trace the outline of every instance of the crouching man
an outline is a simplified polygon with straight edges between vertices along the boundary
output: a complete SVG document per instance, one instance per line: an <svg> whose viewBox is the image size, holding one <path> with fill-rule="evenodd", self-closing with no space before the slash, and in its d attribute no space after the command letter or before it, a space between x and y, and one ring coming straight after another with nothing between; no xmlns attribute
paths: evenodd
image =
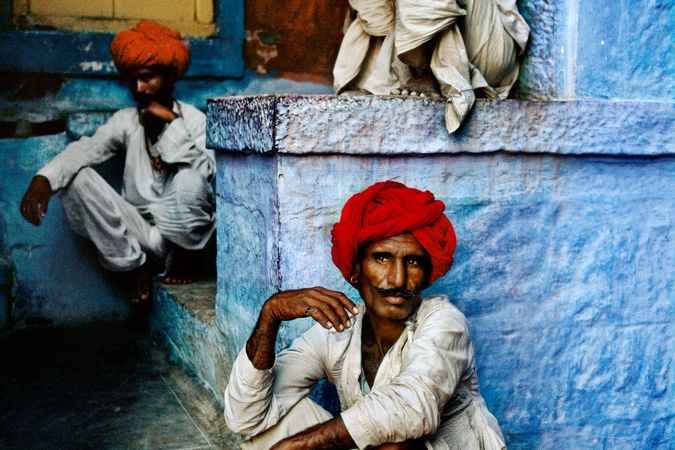
<svg viewBox="0 0 675 450"><path fill-rule="evenodd" d="M178 32L151 21L141 20L135 28L121 32L112 40L111 51L115 65L126 81L137 105L117 112L90 137L85 137L71 144L38 172L31 182L21 202L20 209L25 219L35 225L40 225L52 195L60 190L65 214L73 230L96 244L101 265L112 271L133 273L132 300L145 302L151 299L152 277L163 269L168 270L164 281L170 283L191 282L196 275L191 272L193 252L205 246L215 227L214 197L210 182L215 172L214 152L205 148L205 115L193 106L173 99L174 84L188 68L191 53ZM125 154L122 192L118 193L91 168L119 153Z"/></svg>
<svg viewBox="0 0 675 450"><path fill-rule="evenodd" d="M465 316L441 294L422 299L420 293L451 268L456 241L452 224L443 213L446 206L429 192L423 192L390 180L375 184L349 199L332 231L332 259L344 276L358 291L364 303L356 305L342 293L318 287L276 293L265 302L251 337L235 362L225 394L225 415L228 426L234 431L252 437L241 448L264 449L350 449L354 448L407 449L503 449L504 441L496 419L489 413L479 392L472 345ZM319 322L295 341L291 347L275 355L275 342L281 322L308 316ZM337 387L342 413L334 418L306 396L319 379L326 379Z"/></svg>

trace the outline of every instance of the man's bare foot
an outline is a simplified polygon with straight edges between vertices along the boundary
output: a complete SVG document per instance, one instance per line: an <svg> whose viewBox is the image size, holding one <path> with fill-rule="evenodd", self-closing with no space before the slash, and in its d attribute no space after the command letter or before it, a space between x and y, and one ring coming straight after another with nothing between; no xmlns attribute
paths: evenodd
<svg viewBox="0 0 675 450"><path fill-rule="evenodd" d="M393 89L391 93L393 95L413 96L426 97L437 99L441 99L438 83L432 73L426 73L418 77L411 78L402 89Z"/></svg>
<svg viewBox="0 0 675 450"><path fill-rule="evenodd" d="M199 257L201 253L200 251L188 250L179 247L175 247L169 266L165 275L161 278L161 282L165 284L190 284L198 279L203 265Z"/></svg>
<svg viewBox="0 0 675 450"><path fill-rule="evenodd" d="M153 264L148 262L139 268L134 270L131 274L131 281L132 285L131 292L131 303L144 304L150 302L152 299L153 284L154 282L153 278L158 272L157 267Z"/></svg>

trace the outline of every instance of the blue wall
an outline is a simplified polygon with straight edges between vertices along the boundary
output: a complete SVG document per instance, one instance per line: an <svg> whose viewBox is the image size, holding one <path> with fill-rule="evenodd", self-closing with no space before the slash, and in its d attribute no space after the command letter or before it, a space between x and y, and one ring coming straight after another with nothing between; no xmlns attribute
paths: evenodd
<svg viewBox="0 0 675 450"><path fill-rule="evenodd" d="M212 101L209 106L209 144L218 150L218 285L216 322L234 355L245 344L264 301L277 290L319 285L343 291L356 301L359 296L342 278L330 259L330 230L347 198L374 182L391 178L433 192L444 201L459 238L455 266L428 291L446 293L467 317L475 345L478 373L486 403L501 423L509 448L591 449L600 448L671 448L675 407L672 383L673 305L675 286L671 261L675 252L675 142L673 105L638 102L478 102L470 121L456 134L449 137L442 124L443 102L365 97L269 96ZM280 332L279 347L286 346L312 323L310 319L287 322Z"/></svg>
<svg viewBox="0 0 675 450"><path fill-rule="evenodd" d="M261 303L274 290L319 283L348 290L328 259L327 234L346 197L373 181L390 177L435 191L447 204L460 238L456 266L434 289L448 293L469 318L476 345L482 392L503 426L510 448L670 448L675 414L673 394L673 242L674 204L673 21L675 5L664 0L619 1L523 0L518 4L533 30L515 95L533 102L480 103L456 137L443 134L441 106L400 103L354 114L323 101L281 105L274 101L260 102L240 137L235 129L213 128L212 145L225 150L254 150L264 154L219 153L219 262L252 268L253 274L230 270L220 273L216 323L230 347L222 354L235 355L248 335ZM99 269L91 246L70 234L55 197L44 227L34 228L19 218L17 204L33 173L72 139L91 132L107 113L131 104L123 86L111 77L108 55L97 45L102 70L94 74L80 69L81 54L70 50L73 41L103 42L112 36L6 32L0 36L0 121L65 121L66 132L51 136L0 140L0 203L0 328L10 320L45 319L61 324L127 316L121 281ZM220 0L219 19L228 20L219 44L228 54L220 54L203 41L195 75L181 82L178 96L205 109L207 97L249 93L331 93L329 86L252 75L242 65L243 14ZM287 345L309 322L284 327L280 345ZM0 7L0 30L9 30L6 6ZM33 57L45 48L56 49L43 59ZM215 108L210 116L222 117L226 110ZM560 99L591 99L587 102L564 102Z"/></svg>

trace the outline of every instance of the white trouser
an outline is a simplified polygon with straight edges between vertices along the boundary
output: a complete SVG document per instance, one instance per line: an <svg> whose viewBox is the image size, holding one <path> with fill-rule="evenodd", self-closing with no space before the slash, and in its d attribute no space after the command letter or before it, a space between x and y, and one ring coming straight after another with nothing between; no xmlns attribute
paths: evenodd
<svg viewBox="0 0 675 450"><path fill-rule="evenodd" d="M84 167L60 193L66 216L74 232L93 242L98 250L100 263L107 269L119 272L133 270L146 262L146 254L159 262L164 261L173 243L184 248L194 249L201 248L212 232L215 219L212 188L198 171L190 169L182 169L170 180L164 195L159 201L144 208L147 212L145 219L138 208L127 201L118 193L93 169Z"/></svg>
<svg viewBox="0 0 675 450"><path fill-rule="evenodd" d="M331 414L320 406L307 397L305 397L288 412L275 426L260 434L241 444L242 450L267 450L278 442L297 433L313 426L327 421L333 418Z"/></svg>

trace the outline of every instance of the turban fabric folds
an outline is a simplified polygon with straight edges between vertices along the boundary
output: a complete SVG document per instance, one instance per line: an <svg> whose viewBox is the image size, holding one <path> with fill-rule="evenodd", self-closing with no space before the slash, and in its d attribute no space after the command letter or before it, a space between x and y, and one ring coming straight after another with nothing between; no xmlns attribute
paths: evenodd
<svg viewBox="0 0 675 450"><path fill-rule="evenodd" d="M118 33L113 40L110 47L113 59L118 71L123 72L139 67L162 66L174 68L178 78L187 70L190 60L190 54L188 46L181 39L180 33L153 21L141 20L135 28Z"/></svg>
<svg viewBox="0 0 675 450"><path fill-rule="evenodd" d="M432 268L429 280L429 285L445 274L451 268L456 242L456 236L451 222L443 213L445 206L443 202L435 199L431 192L410 188L401 183L393 181L386 181L376 183L351 197L343 208L340 220L332 229L332 259L345 279L349 281L358 258L359 249L365 244L405 233L411 233L430 256Z"/></svg>

